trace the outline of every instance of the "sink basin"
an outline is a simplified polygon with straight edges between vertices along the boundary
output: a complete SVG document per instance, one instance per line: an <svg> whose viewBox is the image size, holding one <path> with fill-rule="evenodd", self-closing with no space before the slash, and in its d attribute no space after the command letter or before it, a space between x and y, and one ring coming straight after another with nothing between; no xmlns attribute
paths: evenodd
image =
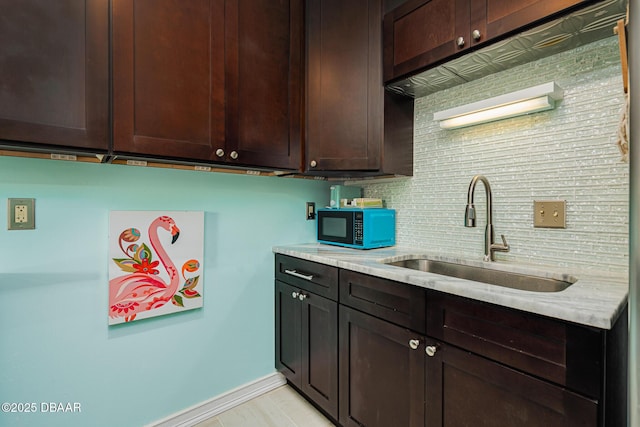
<svg viewBox="0 0 640 427"><path fill-rule="evenodd" d="M562 280L531 275L510 272L481 267L466 265L455 263L420 258L384 263L389 265L438 274L452 277L476 281L504 287L522 290L538 292L558 292L565 289L578 280L574 278L566 275L567 280Z"/></svg>

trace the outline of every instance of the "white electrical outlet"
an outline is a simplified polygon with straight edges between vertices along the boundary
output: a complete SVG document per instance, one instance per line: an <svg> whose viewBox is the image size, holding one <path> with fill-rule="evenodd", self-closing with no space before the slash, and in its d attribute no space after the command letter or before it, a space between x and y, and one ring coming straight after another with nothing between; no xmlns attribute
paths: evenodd
<svg viewBox="0 0 640 427"><path fill-rule="evenodd" d="M24 223L28 222L28 209L27 205L16 205L14 210L14 214L15 222L18 223Z"/></svg>
<svg viewBox="0 0 640 427"><path fill-rule="evenodd" d="M18 199L10 198L8 201L8 230L24 230L35 229L35 199Z"/></svg>

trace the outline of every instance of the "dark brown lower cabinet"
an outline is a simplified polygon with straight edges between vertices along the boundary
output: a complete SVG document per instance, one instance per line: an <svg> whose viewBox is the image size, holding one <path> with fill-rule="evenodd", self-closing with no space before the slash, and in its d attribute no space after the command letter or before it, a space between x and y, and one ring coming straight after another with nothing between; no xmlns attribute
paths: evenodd
<svg viewBox="0 0 640 427"><path fill-rule="evenodd" d="M277 255L276 260L276 366L300 392L344 427L551 427L559 426L617 427L626 425L627 377L627 326L625 309L611 330L589 327L521 311L294 258Z"/></svg>
<svg viewBox="0 0 640 427"><path fill-rule="evenodd" d="M432 357L426 356L426 408L426 425L451 427L474 426L498 427L513 426L523 427L598 426L598 402L572 392L564 388L523 373L503 365L451 346L428 339L426 344L436 347L436 352Z"/></svg>
<svg viewBox="0 0 640 427"><path fill-rule="evenodd" d="M420 335L411 331L375 317L340 305L339 312L340 365L340 393L339 422L344 426L388 427L393 426L420 427L424 425L425 355ZM411 348L411 340L415 340L416 349Z"/></svg>
<svg viewBox="0 0 640 427"><path fill-rule="evenodd" d="M276 280L275 290L276 336L276 367L291 383L300 385L301 371L301 306L298 300L292 296L297 290L291 286Z"/></svg>
<svg viewBox="0 0 640 427"><path fill-rule="evenodd" d="M338 363L337 342L338 324L337 302L300 289L280 281L276 281L276 368L296 387L330 416L337 420L338 412Z"/></svg>
<svg viewBox="0 0 640 427"><path fill-rule="evenodd" d="M464 416L459 410L447 409L456 407L456 394L452 390L478 390L468 394L464 401L473 419L487 415L487 421L473 425L572 426L626 426L627 374L627 316L624 310L612 328L607 330L581 325L439 292L429 291L427 295L427 336L450 346L439 345L444 351L437 350L436 356L442 359L438 368L444 376L435 380L427 380L428 385L437 384L437 389L427 393L433 397L437 392L443 401L442 418L434 418L437 422L427 425L448 426L467 425L449 422L454 410L456 416ZM426 374L433 377L434 367L430 365ZM492 420L503 420L495 425Z"/></svg>

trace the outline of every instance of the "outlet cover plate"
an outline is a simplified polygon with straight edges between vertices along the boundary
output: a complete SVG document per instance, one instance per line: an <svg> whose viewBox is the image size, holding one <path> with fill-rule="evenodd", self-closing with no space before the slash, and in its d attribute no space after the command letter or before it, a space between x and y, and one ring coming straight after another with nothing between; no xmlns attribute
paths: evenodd
<svg viewBox="0 0 640 427"><path fill-rule="evenodd" d="M307 202L306 205L306 220L314 220L316 217L315 207L315 203L313 202Z"/></svg>
<svg viewBox="0 0 640 427"><path fill-rule="evenodd" d="M8 209L7 213L8 221L8 230L24 230L35 229L35 199L31 198L8 198Z"/></svg>
<svg viewBox="0 0 640 427"><path fill-rule="evenodd" d="M534 200L534 227L539 228L566 228L566 200L554 200L538 201Z"/></svg>

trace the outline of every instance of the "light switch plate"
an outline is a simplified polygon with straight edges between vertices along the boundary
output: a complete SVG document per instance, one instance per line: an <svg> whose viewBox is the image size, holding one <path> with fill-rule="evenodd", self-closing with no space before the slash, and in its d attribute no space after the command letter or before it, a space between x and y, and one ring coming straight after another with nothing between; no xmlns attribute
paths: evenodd
<svg viewBox="0 0 640 427"><path fill-rule="evenodd" d="M534 227L539 228L566 228L566 200L558 200L536 201L534 199Z"/></svg>
<svg viewBox="0 0 640 427"><path fill-rule="evenodd" d="M35 199L31 198L26 199L10 198L8 201L8 210L7 214L8 220L8 230L24 230L35 229Z"/></svg>

